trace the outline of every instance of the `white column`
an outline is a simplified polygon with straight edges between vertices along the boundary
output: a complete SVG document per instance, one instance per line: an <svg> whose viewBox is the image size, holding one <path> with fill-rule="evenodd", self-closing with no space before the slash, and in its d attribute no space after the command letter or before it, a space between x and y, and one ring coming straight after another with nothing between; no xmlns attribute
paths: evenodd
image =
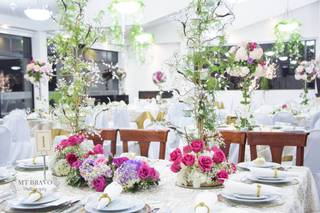
<svg viewBox="0 0 320 213"><path fill-rule="evenodd" d="M35 60L47 61L48 57L47 56L47 34L46 32L38 31L39 32L35 32L32 38L32 55ZM40 97L40 92L38 87L34 85L34 96L35 110L48 111L49 107L49 93L48 82L41 82L41 100Z"/></svg>

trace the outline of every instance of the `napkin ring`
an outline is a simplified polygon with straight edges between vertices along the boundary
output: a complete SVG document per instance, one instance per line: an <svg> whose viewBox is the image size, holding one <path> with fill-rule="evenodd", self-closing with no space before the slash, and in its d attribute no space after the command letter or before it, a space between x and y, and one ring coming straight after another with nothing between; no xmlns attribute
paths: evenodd
<svg viewBox="0 0 320 213"><path fill-rule="evenodd" d="M277 178L278 176L278 169L274 169L274 178Z"/></svg>
<svg viewBox="0 0 320 213"><path fill-rule="evenodd" d="M106 200L107 198L109 202L109 204L112 200L108 194L105 193L101 195L99 199L99 201L105 198Z"/></svg>
<svg viewBox="0 0 320 213"><path fill-rule="evenodd" d="M261 196L261 188L262 186L258 184L257 183L257 187L256 196L259 197Z"/></svg>
<svg viewBox="0 0 320 213"><path fill-rule="evenodd" d="M210 213L210 208L203 202L198 203L195 207L195 211L198 207L203 207L207 209L207 213Z"/></svg>
<svg viewBox="0 0 320 213"><path fill-rule="evenodd" d="M43 198L43 194L36 188L32 188L31 193L30 191L29 196L33 194L38 194L40 196L39 199L36 200L39 200Z"/></svg>

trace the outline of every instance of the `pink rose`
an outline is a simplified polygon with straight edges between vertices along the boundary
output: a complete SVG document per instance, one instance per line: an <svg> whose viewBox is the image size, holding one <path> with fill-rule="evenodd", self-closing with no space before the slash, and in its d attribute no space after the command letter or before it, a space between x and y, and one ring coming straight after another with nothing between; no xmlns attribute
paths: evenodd
<svg viewBox="0 0 320 213"><path fill-rule="evenodd" d="M159 179L159 175L160 177L158 170L157 172L154 168L150 168L149 171L149 177L154 181L158 181Z"/></svg>
<svg viewBox="0 0 320 213"><path fill-rule="evenodd" d="M177 148L172 152L170 154L170 161L175 161L179 159L181 159L182 155L181 150L178 148Z"/></svg>
<svg viewBox="0 0 320 213"><path fill-rule="evenodd" d="M182 158L182 163L183 163L187 166L193 166L195 161L195 156L191 154L184 154L184 156Z"/></svg>
<svg viewBox="0 0 320 213"><path fill-rule="evenodd" d="M191 148L193 152L197 153L203 151L204 146L204 142L201 140L193 140L191 144Z"/></svg>
<svg viewBox="0 0 320 213"><path fill-rule="evenodd" d="M200 168L203 172L207 172L211 171L213 164L213 159L212 161L211 157L207 156L200 156L198 160Z"/></svg>
<svg viewBox="0 0 320 213"><path fill-rule="evenodd" d="M104 177L102 176L101 176L96 179L92 181L92 187L98 192L103 192L106 186L106 181Z"/></svg>
<svg viewBox="0 0 320 213"><path fill-rule="evenodd" d="M187 145L183 147L183 152L184 154L189 153L192 151L192 147L189 145Z"/></svg>
<svg viewBox="0 0 320 213"><path fill-rule="evenodd" d="M288 105L287 104L283 104L281 108L283 109L287 109L288 107Z"/></svg>
<svg viewBox="0 0 320 213"><path fill-rule="evenodd" d="M221 163L225 161L226 159L226 157L223 151L220 149L216 147L213 147L214 154L213 159L214 163Z"/></svg>
<svg viewBox="0 0 320 213"><path fill-rule="evenodd" d="M170 168L172 172L177 173L181 170L181 165L179 161L175 161L171 166Z"/></svg>
<svg viewBox="0 0 320 213"><path fill-rule="evenodd" d="M104 154L104 150L102 145L101 144L97 144L97 146L96 144L93 150L95 154Z"/></svg>
<svg viewBox="0 0 320 213"><path fill-rule="evenodd" d="M69 164L71 167L73 164L74 163L78 160L78 157L73 153L68 153L66 156L66 160Z"/></svg>
<svg viewBox="0 0 320 213"><path fill-rule="evenodd" d="M231 165L232 173L236 173L237 169L236 165L233 163L231 163Z"/></svg>
<svg viewBox="0 0 320 213"><path fill-rule="evenodd" d="M219 173L218 171L216 176L218 181L218 182L223 183L224 183L225 180L228 179L229 176L226 170L220 170Z"/></svg>
<svg viewBox="0 0 320 213"><path fill-rule="evenodd" d="M69 143L67 139L65 139L61 141L56 147L57 150L61 151L67 147L68 145L69 147Z"/></svg>
<svg viewBox="0 0 320 213"><path fill-rule="evenodd" d="M77 161L73 162L71 166L73 167L71 168L78 169L79 169L82 164L82 161L78 159Z"/></svg>
<svg viewBox="0 0 320 213"><path fill-rule="evenodd" d="M144 163L140 166L140 167L138 171L138 175L141 180L146 180L149 176L149 169L150 169L148 165Z"/></svg>
<svg viewBox="0 0 320 213"><path fill-rule="evenodd" d="M84 141L84 137L80 135L72 135L74 136L70 136L68 139L69 145L72 146L78 145L82 143Z"/></svg>

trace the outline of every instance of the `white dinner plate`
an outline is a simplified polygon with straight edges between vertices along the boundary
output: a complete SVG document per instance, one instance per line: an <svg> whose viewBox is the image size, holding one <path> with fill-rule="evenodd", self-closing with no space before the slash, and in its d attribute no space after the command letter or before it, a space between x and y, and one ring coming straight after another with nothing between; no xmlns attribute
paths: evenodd
<svg viewBox="0 0 320 213"><path fill-rule="evenodd" d="M23 198L19 200L20 202L20 204L25 205L37 205L49 203L53 202L59 199L55 194L52 194L48 195L37 201L33 202L27 201L27 197Z"/></svg>
<svg viewBox="0 0 320 213"><path fill-rule="evenodd" d="M248 195L233 194L229 194L221 193L221 194L224 198L235 202L242 203L253 204L266 203L271 202L276 200L281 197L280 196L275 194L267 195L265 195L261 197L263 199L257 199L259 198L253 195L252 196Z"/></svg>
<svg viewBox="0 0 320 213"><path fill-rule="evenodd" d="M243 169L250 170L250 168L276 168L280 167L280 164L272 162L265 162L265 164L261 165L257 165L252 162L242 162L236 165L238 166L238 167Z"/></svg>
<svg viewBox="0 0 320 213"><path fill-rule="evenodd" d="M85 206L85 210L88 212L95 213L108 212L112 213L110 212L116 213L114 212L121 213L132 213L140 211L145 207L145 203L143 201L135 200L131 200L130 198L129 202L134 204L131 208L124 210L119 211L103 210L99 210L96 208L97 204L97 202L88 202ZM127 200L128 202L128 199Z"/></svg>
<svg viewBox="0 0 320 213"><path fill-rule="evenodd" d="M44 166L40 164L29 164L19 163L15 166L18 168L25 169L43 169Z"/></svg>
<svg viewBox="0 0 320 213"><path fill-rule="evenodd" d="M262 178L251 176L247 176L248 180L255 182L261 183L272 184L280 184L289 183L293 181L295 179L292 177L276 178Z"/></svg>
<svg viewBox="0 0 320 213"><path fill-rule="evenodd" d="M93 205L97 211L122 211L127 210L134 207L136 202L137 202L136 200L132 200L121 197L114 200L108 205L105 207L100 209L96 208L98 205L98 201L99 197L97 197L95 202L93 202Z"/></svg>
<svg viewBox="0 0 320 213"><path fill-rule="evenodd" d="M8 207L13 209L20 210L32 210L43 209L53 207L57 207L66 203L71 200L68 198L61 198L61 199L48 203L36 205L25 205L20 203L20 200L15 199L11 200L8 201Z"/></svg>

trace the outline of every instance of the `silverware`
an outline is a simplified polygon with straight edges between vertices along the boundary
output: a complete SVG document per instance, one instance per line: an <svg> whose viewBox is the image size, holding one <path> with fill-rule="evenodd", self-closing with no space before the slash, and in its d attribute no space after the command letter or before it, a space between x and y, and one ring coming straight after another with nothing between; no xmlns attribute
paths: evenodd
<svg viewBox="0 0 320 213"><path fill-rule="evenodd" d="M64 212L72 207L81 200L73 200L75 201L70 201L65 203L65 205L63 205L63 207L53 212L57 213L61 213Z"/></svg>

